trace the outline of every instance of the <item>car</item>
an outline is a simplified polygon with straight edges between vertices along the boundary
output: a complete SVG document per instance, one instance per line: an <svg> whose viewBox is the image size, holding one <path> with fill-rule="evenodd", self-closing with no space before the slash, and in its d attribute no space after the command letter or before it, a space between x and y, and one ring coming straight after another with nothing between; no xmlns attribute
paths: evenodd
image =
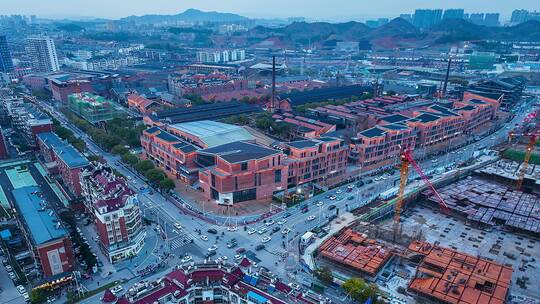
<svg viewBox="0 0 540 304"><path fill-rule="evenodd" d="M22 294L26 292L26 290L24 286L20 285L19 285L16 287L19 293Z"/></svg>
<svg viewBox="0 0 540 304"><path fill-rule="evenodd" d="M208 248L209 253L211 251L216 251L218 247L216 246L218 245L212 245L212 246Z"/></svg>
<svg viewBox="0 0 540 304"><path fill-rule="evenodd" d="M9 272L13 271L13 269L11 265L6 265L5 267L7 271L8 272Z"/></svg>
<svg viewBox="0 0 540 304"><path fill-rule="evenodd" d="M357 187L361 187L364 186L365 183L362 181L358 181L356 184Z"/></svg>
<svg viewBox="0 0 540 304"><path fill-rule="evenodd" d="M300 285L290 282L292 283L290 283L287 285L293 289L298 290L300 290Z"/></svg>
<svg viewBox="0 0 540 304"><path fill-rule="evenodd" d="M251 228L247 231L248 235L251 235L255 233L257 231L253 228Z"/></svg>
<svg viewBox="0 0 540 304"><path fill-rule="evenodd" d="M336 194L341 194L342 192L341 188L340 190L339 188L336 192Z"/></svg>
<svg viewBox="0 0 540 304"><path fill-rule="evenodd" d="M14 272L8 272L8 275L11 280L13 280L17 279L17 277Z"/></svg>
<svg viewBox="0 0 540 304"><path fill-rule="evenodd" d="M301 213L305 213L309 212L309 208L303 208L305 209L301 209Z"/></svg>
<svg viewBox="0 0 540 304"><path fill-rule="evenodd" d="M189 255L185 255L181 260L182 263L184 263L188 262L192 260L192 257Z"/></svg>
<svg viewBox="0 0 540 304"><path fill-rule="evenodd" d="M283 233L281 234L285 234L284 235L290 232L292 230L289 228L284 228L281 232Z"/></svg>
<svg viewBox="0 0 540 304"><path fill-rule="evenodd" d="M208 233L213 234L217 234L218 233L216 229L212 228L211 228L207 230Z"/></svg>
<svg viewBox="0 0 540 304"><path fill-rule="evenodd" d="M322 201L318 201L316 204L316 206L320 207L321 206L325 203Z"/></svg>
<svg viewBox="0 0 540 304"><path fill-rule="evenodd" d="M227 248L233 248L237 246L237 243L235 242L230 242L228 243L227 244Z"/></svg>
<svg viewBox="0 0 540 304"><path fill-rule="evenodd" d="M208 237L206 235L202 235L200 236L201 240L206 241L208 241Z"/></svg>
<svg viewBox="0 0 540 304"><path fill-rule="evenodd" d="M256 232L261 235L262 234L264 234L267 230L267 229L263 227L261 228Z"/></svg>
<svg viewBox="0 0 540 304"><path fill-rule="evenodd" d="M355 197L354 196L350 196L346 199L350 200L354 200Z"/></svg>
<svg viewBox="0 0 540 304"><path fill-rule="evenodd" d="M217 254L216 251L211 251L207 253L206 256L208 258L212 256Z"/></svg>
<svg viewBox="0 0 540 304"><path fill-rule="evenodd" d="M257 251L259 251L265 249L265 245L264 244L260 244L256 246L255 249Z"/></svg>
<svg viewBox="0 0 540 304"><path fill-rule="evenodd" d="M329 205L327 209L330 211L336 209L336 205Z"/></svg>
<svg viewBox="0 0 540 304"><path fill-rule="evenodd" d="M371 179L369 179L365 181L365 184L369 184L373 182L373 180Z"/></svg>
<svg viewBox="0 0 540 304"><path fill-rule="evenodd" d="M286 223L288 221L286 219L282 219L277 222L278 225L282 225Z"/></svg>
<svg viewBox="0 0 540 304"><path fill-rule="evenodd" d="M317 217L314 215L312 215L308 217L307 220L308 221L312 221Z"/></svg>
<svg viewBox="0 0 540 304"><path fill-rule="evenodd" d="M183 227L178 223L174 223L174 227L179 230L181 230Z"/></svg>
<svg viewBox="0 0 540 304"><path fill-rule="evenodd" d="M240 249L239 247L236 251L237 254L241 254L245 252L247 250L245 248L241 247Z"/></svg>
<svg viewBox="0 0 540 304"><path fill-rule="evenodd" d="M283 217L284 219L290 217L291 215L291 213L289 212L285 212L287 213L284 213Z"/></svg>
<svg viewBox="0 0 540 304"><path fill-rule="evenodd" d="M352 192L353 190L353 188L349 188L349 186L346 191L348 193Z"/></svg>
<svg viewBox="0 0 540 304"><path fill-rule="evenodd" d="M229 226L228 228L227 226L227 231L233 232L238 230L238 227L234 226Z"/></svg>
<svg viewBox="0 0 540 304"><path fill-rule="evenodd" d="M29 294L26 292L22 294L22 296L25 302L29 302L30 300Z"/></svg>
<svg viewBox="0 0 540 304"><path fill-rule="evenodd" d="M220 257L222 261L224 261L228 260L228 257L224 255Z"/></svg>
<svg viewBox="0 0 540 304"><path fill-rule="evenodd" d="M9 263L7 259L4 259L3 258L2 263L4 266L8 265L8 263Z"/></svg>
<svg viewBox="0 0 540 304"><path fill-rule="evenodd" d="M114 287L109 290L115 295L119 295L118 294L123 291L123 289L122 285L118 285Z"/></svg>
<svg viewBox="0 0 540 304"><path fill-rule="evenodd" d="M331 200L336 200L337 197L334 195L332 195L328 198Z"/></svg>
<svg viewBox="0 0 540 304"><path fill-rule="evenodd" d="M279 226L275 226L272 230L273 233L277 232L282 228Z"/></svg>
<svg viewBox="0 0 540 304"><path fill-rule="evenodd" d="M235 260L239 260L243 258L243 255L238 254L237 253L234 257Z"/></svg>
<svg viewBox="0 0 540 304"><path fill-rule="evenodd" d="M436 159L432 159L432 162L435 163L439 160Z"/></svg>
<svg viewBox="0 0 540 304"><path fill-rule="evenodd" d="M270 241L271 239L271 237L267 236L266 236L261 239L262 243L266 243Z"/></svg>
<svg viewBox="0 0 540 304"><path fill-rule="evenodd" d="M274 220L270 220L266 222L266 226L270 226L274 224L276 222Z"/></svg>

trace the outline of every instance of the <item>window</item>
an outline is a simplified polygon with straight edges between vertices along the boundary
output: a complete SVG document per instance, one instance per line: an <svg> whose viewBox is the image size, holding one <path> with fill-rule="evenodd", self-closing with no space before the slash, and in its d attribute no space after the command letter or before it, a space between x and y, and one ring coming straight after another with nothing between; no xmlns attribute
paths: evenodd
<svg viewBox="0 0 540 304"><path fill-rule="evenodd" d="M233 201L234 203L251 200L255 200L256 198L256 188L251 188L253 189L244 190L233 192Z"/></svg>
<svg viewBox="0 0 540 304"><path fill-rule="evenodd" d="M215 175L211 174L211 183L214 188L216 183L215 176Z"/></svg>
<svg viewBox="0 0 540 304"><path fill-rule="evenodd" d="M241 169L242 171L246 171L248 168L248 163L246 162L241 164Z"/></svg>
<svg viewBox="0 0 540 304"><path fill-rule="evenodd" d="M274 171L275 175L275 183L280 183L281 181L281 169L277 170Z"/></svg>

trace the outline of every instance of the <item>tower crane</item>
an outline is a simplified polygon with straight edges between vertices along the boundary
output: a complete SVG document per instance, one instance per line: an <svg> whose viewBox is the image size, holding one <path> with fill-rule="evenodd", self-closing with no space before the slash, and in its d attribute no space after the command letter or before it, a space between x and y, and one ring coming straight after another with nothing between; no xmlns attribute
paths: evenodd
<svg viewBox="0 0 540 304"><path fill-rule="evenodd" d="M528 137L529 139L525 152L523 163L519 171L517 176L516 187L517 190L521 190L523 183L524 178L532 155L532 153L540 135L539 133L525 133L521 134L511 133L509 135L509 142L515 137Z"/></svg>
<svg viewBox="0 0 540 304"><path fill-rule="evenodd" d="M403 208L404 192L408 179L409 165L411 165L422 179L425 185L428 186L438 201L441 209L444 213L449 213L449 209L444 200L441 196L437 191L429 179L424 173L418 164L414 159L411 150L407 149L402 152L401 157L400 180L400 184L395 207L394 222L394 238L397 238L400 232L400 218Z"/></svg>

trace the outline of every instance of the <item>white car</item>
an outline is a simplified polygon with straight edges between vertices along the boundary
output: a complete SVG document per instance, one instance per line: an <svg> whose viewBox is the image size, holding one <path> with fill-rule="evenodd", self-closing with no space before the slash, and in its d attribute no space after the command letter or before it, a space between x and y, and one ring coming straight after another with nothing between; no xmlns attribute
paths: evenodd
<svg viewBox="0 0 540 304"><path fill-rule="evenodd" d="M322 201L320 201L316 203L316 206L320 207L321 206L325 203Z"/></svg>
<svg viewBox="0 0 540 304"><path fill-rule="evenodd" d="M277 222L278 225L282 225L286 223L288 221L286 219L282 219Z"/></svg>
<svg viewBox="0 0 540 304"><path fill-rule="evenodd" d="M243 255L240 255L238 254L234 256L235 261L236 260L239 260L243 258Z"/></svg>
<svg viewBox="0 0 540 304"><path fill-rule="evenodd" d="M264 228L261 228L256 232L261 235L265 233L267 230L267 229L263 227Z"/></svg>
<svg viewBox="0 0 540 304"><path fill-rule="evenodd" d="M30 298L29 299L29 294L26 292L22 294L22 296L25 302L29 302Z"/></svg>
<svg viewBox="0 0 540 304"><path fill-rule="evenodd" d="M234 226L229 226L228 228L227 226L227 231L233 232L238 230L238 227Z"/></svg>
<svg viewBox="0 0 540 304"><path fill-rule="evenodd" d="M179 230L181 230L183 227L178 223L174 223L174 227Z"/></svg>
<svg viewBox="0 0 540 304"><path fill-rule="evenodd" d="M16 277L15 273L12 272L8 272L8 275L10 279L14 280L18 277Z"/></svg>
<svg viewBox="0 0 540 304"><path fill-rule="evenodd" d="M187 255L183 257L181 261L182 263L186 263L192 260L192 257L189 255Z"/></svg>
<svg viewBox="0 0 540 304"><path fill-rule="evenodd" d="M274 224L276 222L274 220L270 220L266 222L266 226L270 226Z"/></svg>
<svg viewBox="0 0 540 304"><path fill-rule="evenodd" d="M281 234L286 234L290 232L292 230L289 228L284 228L281 232L283 233Z"/></svg>
<svg viewBox="0 0 540 304"><path fill-rule="evenodd" d="M251 235L255 233L257 231L255 229L251 228L247 231L248 235Z"/></svg>
<svg viewBox="0 0 540 304"><path fill-rule="evenodd" d="M312 221L317 217L314 215L312 215L308 217L307 220L308 221Z"/></svg>
<svg viewBox="0 0 540 304"><path fill-rule="evenodd" d="M16 287L19 293L21 294L26 293L26 290L24 286L20 285Z"/></svg>
<svg viewBox="0 0 540 304"><path fill-rule="evenodd" d="M205 235L201 235L200 238L204 241L208 241L208 237Z"/></svg>
<svg viewBox="0 0 540 304"><path fill-rule="evenodd" d="M217 245L213 245L207 249L209 250L207 251L211 252L217 250L218 246L217 248Z"/></svg>
<svg viewBox="0 0 540 304"><path fill-rule="evenodd" d="M336 194L341 194L342 192L341 188L340 190L339 188L336 192Z"/></svg>
<svg viewBox="0 0 540 304"><path fill-rule="evenodd" d="M221 256L221 259L224 261L228 260L228 257L226 256Z"/></svg>
<svg viewBox="0 0 540 304"><path fill-rule="evenodd" d="M337 197L334 195L333 195L328 198L331 200L336 200Z"/></svg>
<svg viewBox="0 0 540 304"><path fill-rule="evenodd" d="M263 242L261 243L266 243L270 241L271 239L272 238L268 236L264 236L266 237L263 237L261 241Z"/></svg>
<svg viewBox="0 0 540 304"><path fill-rule="evenodd" d="M123 291L123 287L120 285L118 285L114 287L109 290L115 295L119 295L118 294Z"/></svg>

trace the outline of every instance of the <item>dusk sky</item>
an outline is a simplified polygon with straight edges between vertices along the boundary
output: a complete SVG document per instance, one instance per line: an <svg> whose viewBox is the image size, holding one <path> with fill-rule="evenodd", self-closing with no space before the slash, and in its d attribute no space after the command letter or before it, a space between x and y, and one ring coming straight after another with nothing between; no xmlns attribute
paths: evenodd
<svg viewBox="0 0 540 304"><path fill-rule="evenodd" d="M382 17L392 17L400 14L413 12L415 8L464 8L466 12L500 12L503 19L508 19L513 9L520 8L532 10L540 8L538 0L389 0L268 0L264 1L258 0L90 0L1 0L0 14L35 14L39 16L55 18L72 17L94 17L119 18L131 15L158 14L175 14L189 8L194 8L206 11L214 11L238 13L249 17L264 18L302 16L310 19L329 20L348 20L361 18Z"/></svg>

